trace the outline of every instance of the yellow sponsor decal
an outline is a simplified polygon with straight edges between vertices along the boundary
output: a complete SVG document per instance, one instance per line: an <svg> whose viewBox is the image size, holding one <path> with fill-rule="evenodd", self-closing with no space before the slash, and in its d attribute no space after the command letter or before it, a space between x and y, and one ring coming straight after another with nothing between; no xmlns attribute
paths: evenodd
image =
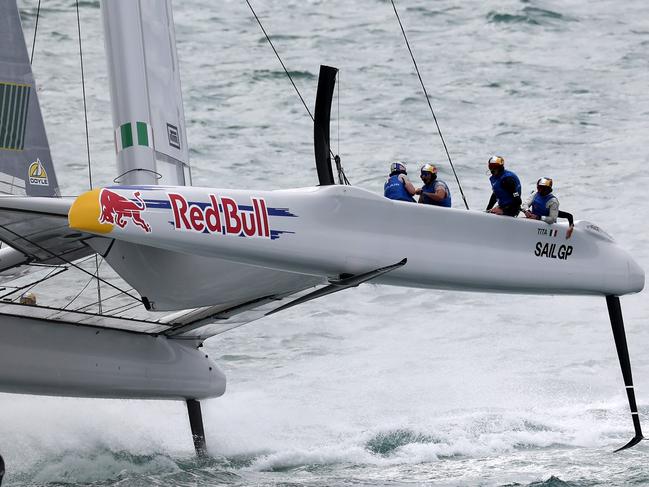
<svg viewBox="0 0 649 487"><path fill-rule="evenodd" d="M28 169L29 182L31 185L35 185L48 186L49 182L47 174L45 169L38 157L37 160L31 163Z"/></svg>
<svg viewBox="0 0 649 487"><path fill-rule="evenodd" d="M69 227L75 229L92 233L105 234L109 233L113 230L114 225L110 223L101 223L101 212L100 197L102 189L94 189L80 195L73 203L68 213Z"/></svg>

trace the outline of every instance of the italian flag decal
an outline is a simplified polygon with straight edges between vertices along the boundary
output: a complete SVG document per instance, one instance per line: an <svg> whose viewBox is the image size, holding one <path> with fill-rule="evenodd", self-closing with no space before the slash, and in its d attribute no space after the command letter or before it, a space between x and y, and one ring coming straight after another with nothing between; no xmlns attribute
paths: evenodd
<svg viewBox="0 0 649 487"><path fill-rule="evenodd" d="M116 152L119 152L127 148L134 146L143 146L153 148L153 135L151 126L145 122L137 121L135 122L127 122L115 130L115 136Z"/></svg>

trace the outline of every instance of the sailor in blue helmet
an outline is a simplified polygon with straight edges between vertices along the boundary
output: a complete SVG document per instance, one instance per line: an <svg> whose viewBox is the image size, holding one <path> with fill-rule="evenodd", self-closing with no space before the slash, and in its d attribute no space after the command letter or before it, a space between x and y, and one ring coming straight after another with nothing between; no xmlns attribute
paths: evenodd
<svg viewBox="0 0 649 487"><path fill-rule="evenodd" d="M451 196L449 188L445 182L437 178L437 169L434 165L426 163L421 167L420 176L425 186L416 190L416 194L419 195L419 203L427 204L445 207L451 207Z"/></svg>
<svg viewBox="0 0 649 487"><path fill-rule="evenodd" d="M407 171L405 163L397 161L390 165L390 173L384 185L384 196L390 199L403 201L414 202L413 196L417 190L407 177Z"/></svg>
<svg viewBox="0 0 649 487"><path fill-rule="evenodd" d="M565 238L570 238L574 228L574 223L571 213L559 211L559 201L552 192L553 182L551 178L542 177L537 182L537 191L532 193L522 207L526 218L541 220L549 224L556 223L558 217L568 218L569 222L569 228Z"/></svg>
<svg viewBox="0 0 649 487"><path fill-rule="evenodd" d="M489 172L491 173L490 180L493 192L487 206L486 211L495 214L516 217L520 210L522 202L521 197L521 184L517 175L511 171L505 169L504 164L504 158L497 156L492 156L488 161Z"/></svg>

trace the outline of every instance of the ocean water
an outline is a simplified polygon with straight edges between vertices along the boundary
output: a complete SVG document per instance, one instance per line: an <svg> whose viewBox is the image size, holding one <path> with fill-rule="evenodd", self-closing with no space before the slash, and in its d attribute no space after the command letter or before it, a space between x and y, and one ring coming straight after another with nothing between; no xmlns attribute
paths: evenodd
<svg viewBox="0 0 649 487"><path fill-rule="evenodd" d="M206 347L229 377L226 395L202 403L210 460L195 461L184 404L175 402L99 400L0 395L0 451L8 466L4 485L234 485L273 485L606 486L649 485L648 442L622 453L611 452L632 437L632 426L603 298L517 296L420 290L365 285L269 317L208 341ZM500 154L530 188L539 176L553 177L562 208L607 230L649 270L647 210L649 111L649 5L643 0L499 1L477 2L402 0L396 2L470 207L483 210L491 193L484 168L489 155ZM313 106L320 63L341 68L332 110L332 142L352 183L380 193L390 161L404 158L414 170L420 161L435 162L453 192L455 207L462 207L461 198L389 2L374 0L251 1L309 106ZM311 122L243 0L185 0L174 7L194 184L214 187L281 188L315 185ZM51 148L64 194L77 194L88 187L74 1L44 0L33 63ZM115 175L111 117L98 1L80 2L94 185L110 185ZM621 298L641 418L649 429L649 305L646 292ZM19 1L28 46L34 33L36 0ZM444 260L431 241L430 258Z"/></svg>

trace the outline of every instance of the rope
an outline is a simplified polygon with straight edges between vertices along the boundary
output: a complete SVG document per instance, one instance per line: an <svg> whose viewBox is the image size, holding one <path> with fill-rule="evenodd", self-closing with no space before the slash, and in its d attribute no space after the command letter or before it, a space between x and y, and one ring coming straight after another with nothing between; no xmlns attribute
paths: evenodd
<svg viewBox="0 0 649 487"><path fill-rule="evenodd" d="M93 187L89 141L89 135L86 98L85 83L83 60L82 45L79 6L79 1L76 0L76 10L78 33L78 38L80 61L82 88L83 102L84 112L85 130L87 154L88 170L89 184L91 190ZM95 253L95 261L97 281L98 309L99 314L102 314L101 288L99 274L99 264L98 255Z"/></svg>
<svg viewBox="0 0 649 487"><path fill-rule="evenodd" d="M41 0L38 1L38 2L36 18L35 27L33 38L32 47L30 58L30 65L33 64L33 59L35 48L36 37L37 33L38 25L40 14Z"/></svg>
<svg viewBox="0 0 649 487"><path fill-rule="evenodd" d="M57 258L86 274L95 277L93 274L71 261L66 259L61 255L56 254L48 249L33 241L26 237L15 232L6 226L1 224L0 226L3 230L12 234L18 238L34 246L56 258ZM111 287L125 295L142 304L142 299L132 295L113 284L97 276L97 280Z"/></svg>
<svg viewBox="0 0 649 487"><path fill-rule="evenodd" d="M285 72L292 85L300 99L310 118L314 123L314 118L305 101L280 56L256 13L249 0L246 0L246 2L263 33ZM342 172L342 178L345 182L345 184L350 185L348 180L344 173L342 166L338 165L338 171L340 175ZM338 155L334 155L330 147L329 149L330 155L335 159L337 158L339 164L340 159Z"/></svg>
<svg viewBox="0 0 649 487"><path fill-rule="evenodd" d="M250 0L246 0L246 2L270 45L285 72L299 97L303 105L310 117L313 122L314 118L310 111L297 87L277 51L261 22L249 1Z"/></svg>
<svg viewBox="0 0 649 487"><path fill-rule="evenodd" d="M96 273L89 278L87 282L79 292L65 305L60 309L66 309L76 301L87 288L91 283L93 280L97 278L98 274L99 266L101 265L100 263L98 267L97 265ZM97 256L97 254L95 254L95 259Z"/></svg>
<svg viewBox="0 0 649 487"><path fill-rule="evenodd" d="M416 71L418 77L431 112L448 159L456 180L465 205L468 211L469 207L460 182L452 161L445 141L432 106L415 59L409 43L403 26L395 5L394 0L390 0L402 32L405 41Z"/></svg>

